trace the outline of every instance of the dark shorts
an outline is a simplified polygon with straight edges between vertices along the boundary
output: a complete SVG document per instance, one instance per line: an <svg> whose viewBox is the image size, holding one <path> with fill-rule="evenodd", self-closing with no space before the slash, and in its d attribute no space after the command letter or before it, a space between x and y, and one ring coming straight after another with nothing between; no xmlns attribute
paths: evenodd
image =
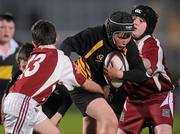
<svg viewBox="0 0 180 134"><path fill-rule="evenodd" d="M120 90L116 91L112 89L110 93L110 97L107 99L107 101L115 113L118 119L120 118L121 113L123 109L124 103L126 99L127 94L126 93L124 90Z"/></svg>
<svg viewBox="0 0 180 134"><path fill-rule="evenodd" d="M72 103L72 101L70 95L66 89L63 85L58 85L55 90L50 96L46 102L46 103L43 104L42 107L43 112L47 115L48 118L50 118L57 112L58 112L63 116L67 110L68 110Z"/></svg>
<svg viewBox="0 0 180 134"><path fill-rule="evenodd" d="M103 95L102 94L89 92L84 89L80 87L76 88L74 90L70 92L70 96L71 96L73 102L81 112L83 115L84 116L88 115L86 113L86 109L89 103L95 99L98 98L103 98Z"/></svg>
<svg viewBox="0 0 180 134"><path fill-rule="evenodd" d="M91 101L97 98L103 98L103 96L101 94L89 92L81 88L76 88L76 89L70 92L71 97L75 105L76 105L83 115L83 116L87 116L86 112L85 112L88 105ZM119 118L121 114L126 97L126 94L124 90L119 90L116 92L113 90L111 90L110 96L107 100L107 101L112 108L116 115L118 119L119 119Z"/></svg>

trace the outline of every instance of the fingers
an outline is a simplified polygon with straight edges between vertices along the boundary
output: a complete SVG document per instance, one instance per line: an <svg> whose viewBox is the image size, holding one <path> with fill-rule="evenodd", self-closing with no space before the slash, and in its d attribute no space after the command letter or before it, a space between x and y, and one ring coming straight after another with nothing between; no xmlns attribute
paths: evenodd
<svg viewBox="0 0 180 134"><path fill-rule="evenodd" d="M114 63L116 62L112 60L111 63L112 68L118 69L118 66Z"/></svg>
<svg viewBox="0 0 180 134"><path fill-rule="evenodd" d="M105 75L106 74L108 73L108 68L106 67L105 66L103 70Z"/></svg>
<svg viewBox="0 0 180 134"><path fill-rule="evenodd" d="M108 75L108 68L106 67L104 67L103 71L106 78L108 81L110 79Z"/></svg>

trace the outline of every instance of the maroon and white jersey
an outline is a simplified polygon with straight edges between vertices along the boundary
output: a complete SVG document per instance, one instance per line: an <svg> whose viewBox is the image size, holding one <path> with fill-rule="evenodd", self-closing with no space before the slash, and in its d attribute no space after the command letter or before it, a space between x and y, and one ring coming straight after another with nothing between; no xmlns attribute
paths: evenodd
<svg viewBox="0 0 180 134"><path fill-rule="evenodd" d="M173 88L171 77L166 66L162 48L160 44L159 40L152 36L148 35L147 35L139 41L137 43L140 55L144 56L143 57L143 58L147 58L151 63L151 68L153 72L150 76L147 72L147 76L147 80L142 83L141 83L140 87L139 85L134 83L134 84L127 88L127 92L129 93L131 97L139 98L143 98L151 95L155 93L167 91L172 90ZM134 87L131 87L132 86Z"/></svg>
<svg viewBox="0 0 180 134"><path fill-rule="evenodd" d="M60 82L64 84L68 89L70 91L74 89L74 87L81 86L85 81L85 79L81 74L74 70L74 67L70 59L66 56L65 56L63 52L55 48L55 46L51 45L47 45L45 46L41 46L37 48L34 49L28 61L28 63L24 72L18 78L14 85L10 88L10 92L16 92L24 94L28 96L30 96L35 100L40 103L44 103L53 91L55 87L56 83Z"/></svg>

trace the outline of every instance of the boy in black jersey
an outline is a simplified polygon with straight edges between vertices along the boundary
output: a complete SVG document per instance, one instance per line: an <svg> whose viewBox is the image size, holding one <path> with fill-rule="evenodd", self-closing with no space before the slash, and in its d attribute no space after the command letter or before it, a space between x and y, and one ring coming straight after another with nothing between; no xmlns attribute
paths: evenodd
<svg viewBox="0 0 180 134"><path fill-rule="evenodd" d="M0 14L0 104L1 106L1 102L3 95L3 94L8 84L11 79L13 73L15 73L18 69L17 65L15 61L15 56L19 48L20 45L21 47L21 43L14 40L15 28L16 24L15 19L11 13L4 13Z"/></svg>
<svg viewBox="0 0 180 134"><path fill-rule="evenodd" d="M133 30L133 22L130 14L126 12L117 11L112 14L105 22L103 25L91 28L88 28L75 35L64 40L60 46L60 49L63 50L66 55L70 56L71 52L76 52L81 57L77 61L78 66L81 68L81 72L86 78L91 79L99 84L104 87L108 94L109 90L107 84L104 78L104 71L108 74L108 68L104 68L104 60L107 54L112 51L118 51L123 53L126 57L128 61L130 69L129 71L120 71L119 78L120 78L126 81L130 81L139 83L145 80L146 76L145 74L145 70L136 45L134 41L131 38L131 34ZM83 121L83 134L94 134L99 133L99 129L103 126L104 123L110 123L106 121L109 116L108 116L106 112L101 110L101 105L93 105L91 104L97 102L99 98L103 98L102 94L95 93L91 93L83 90L79 90L82 88L78 88L70 93L70 94L74 102L80 110L84 116ZM121 112L126 94L124 91L120 90L116 91L117 90L111 90L113 98L107 98L107 100L112 107L118 118ZM88 109L93 109L92 112L97 114L97 117L95 118L87 114Z"/></svg>

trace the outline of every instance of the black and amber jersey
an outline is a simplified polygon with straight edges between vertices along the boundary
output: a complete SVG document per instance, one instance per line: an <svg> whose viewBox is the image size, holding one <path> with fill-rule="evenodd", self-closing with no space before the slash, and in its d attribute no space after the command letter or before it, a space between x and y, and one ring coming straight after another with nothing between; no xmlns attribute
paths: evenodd
<svg viewBox="0 0 180 134"><path fill-rule="evenodd" d="M88 28L81 32L75 35L64 40L60 46L60 49L63 50L66 55L70 56L71 52L75 52L80 56L78 60L77 61L78 66L80 67L82 72L81 72L86 78L94 80L96 82L102 86L106 85L107 84L104 78L103 70L104 62L105 58L108 53L112 51L117 50L114 45L110 43L107 36L106 31L104 26L99 26L92 28ZM139 55L137 47L134 41L132 39L127 46L127 47L122 50L121 52L123 52L126 56L129 64L130 70L131 71L125 71L124 74L124 80L139 82L143 81L145 78L145 70L143 64Z"/></svg>
<svg viewBox="0 0 180 134"><path fill-rule="evenodd" d="M11 80L13 74L14 75L18 70L18 66L16 62L16 54L18 50L19 46L18 48L16 48L15 52L11 54L7 57L4 60L3 56L0 56L0 95L2 95L7 87L10 80Z"/></svg>

